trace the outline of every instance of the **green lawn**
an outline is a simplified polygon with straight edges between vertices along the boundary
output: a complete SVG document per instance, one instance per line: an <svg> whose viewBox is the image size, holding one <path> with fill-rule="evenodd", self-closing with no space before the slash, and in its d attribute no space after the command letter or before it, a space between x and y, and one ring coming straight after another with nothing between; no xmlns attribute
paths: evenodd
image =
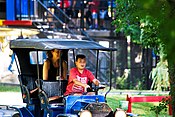
<svg viewBox="0 0 175 117"><path fill-rule="evenodd" d="M143 117L154 117L156 116L153 111L150 111L150 107L155 106L153 105L157 105L160 103L133 103L132 106L132 113L137 114L138 114ZM113 107L113 111L114 110L119 107L119 101L126 100L126 95L108 95L107 98L107 102L112 109ZM165 112L166 111L162 111L159 117L172 117L170 116L169 116L167 111Z"/></svg>
<svg viewBox="0 0 175 117"><path fill-rule="evenodd" d="M20 92L21 90L20 91L20 86L17 86L13 85L15 86L10 85L6 85L0 84L0 92Z"/></svg>

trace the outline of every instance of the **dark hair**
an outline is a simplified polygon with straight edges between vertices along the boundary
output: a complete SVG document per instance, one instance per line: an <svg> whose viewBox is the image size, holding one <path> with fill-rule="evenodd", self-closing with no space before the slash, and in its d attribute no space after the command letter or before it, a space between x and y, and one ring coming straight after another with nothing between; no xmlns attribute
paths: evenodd
<svg viewBox="0 0 175 117"><path fill-rule="evenodd" d="M79 58L82 59L86 59L86 56L82 54L78 54L77 56L76 54L76 60L77 62Z"/></svg>
<svg viewBox="0 0 175 117"><path fill-rule="evenodd" d="M55 50L53 49L54 50L50 50L46 52L47 55L50 60L53 56L51 52L51 51Z"/></svg>
<svg viewBox="0 0 175 117"><path fill-rule="evenodd" d="M46 52L46 53L49 59L51 59L53 57L52 50L54 53L55 50L59 50L57 49L53 49ZM58 51L61 52L61 50Z"/></svg>

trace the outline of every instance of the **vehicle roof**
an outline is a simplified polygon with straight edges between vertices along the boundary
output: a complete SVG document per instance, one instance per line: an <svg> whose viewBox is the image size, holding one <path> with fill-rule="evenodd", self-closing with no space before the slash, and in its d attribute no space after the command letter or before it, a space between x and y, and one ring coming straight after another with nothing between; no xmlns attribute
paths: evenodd
<svg viewBox="0 0 175 117"><path fill-rule="evenodd" d="M113 48L107 48L102 46L96 42L92 41L82 40L63 39L15 39L17 40L12 40L10 43L10 48L13 49L24 48L29 49L44 50L61 49L84 49L101 50L117 50Z"/></svg>

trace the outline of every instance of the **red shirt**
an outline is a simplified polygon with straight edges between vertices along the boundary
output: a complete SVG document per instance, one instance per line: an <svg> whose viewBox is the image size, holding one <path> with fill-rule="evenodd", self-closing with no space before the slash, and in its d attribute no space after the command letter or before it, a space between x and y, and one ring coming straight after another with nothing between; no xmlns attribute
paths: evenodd
<svg viewBox="0 0 175 117"><path fill-rule="evenodd" d="M69 0L65 0L63 1L64 3L64 8L69 8L71 4ZM61 9L63 5L62 3L62 0L61 0L60 5Z"/></svg>
<svg viewBox="0 0 175 117"><path fill-rule="evenodd" d="M92 82L95 78L93 74L87 69L84 69L82 74L79 72L77 68L72 68L70 71L68 83L66 90L66 93L65 91L64 95L68 95L72 93L82 93L84 92L84 88L81 86L74 84L73 79L77 79L79 81L84 84L85 84L89 83L87 82L90 81Z"/></svg>
<svg viewBox="0 0 175 117"><path fill-rule="evenodd" d="M99 6L100 2L99 0L94 0L91 2L94 2L94 5L91 5L91 12L96 12L96 14L99 10Z"/></svg>

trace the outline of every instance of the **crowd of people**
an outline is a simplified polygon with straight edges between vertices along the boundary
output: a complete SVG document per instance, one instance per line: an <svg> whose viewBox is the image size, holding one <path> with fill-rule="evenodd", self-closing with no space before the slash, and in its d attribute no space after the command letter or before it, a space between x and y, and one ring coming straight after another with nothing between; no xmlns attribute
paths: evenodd
<svg viewBox="0 0 175 117"><path fill-rule="evenodd" d="M104 23L110 19L109 11L108 13L109 7L111 5L109 1L107 0L54 0L54 2L58 7L62 8L65 12L73 21L76 25L80 25L81 24L77 22L80 21L83 15L84 23L85 24L84 27L86 27L88 29L104 29L108 27ZM62 19L60 15L57 10L56 8L54 11L55 15Z"/></svg>

